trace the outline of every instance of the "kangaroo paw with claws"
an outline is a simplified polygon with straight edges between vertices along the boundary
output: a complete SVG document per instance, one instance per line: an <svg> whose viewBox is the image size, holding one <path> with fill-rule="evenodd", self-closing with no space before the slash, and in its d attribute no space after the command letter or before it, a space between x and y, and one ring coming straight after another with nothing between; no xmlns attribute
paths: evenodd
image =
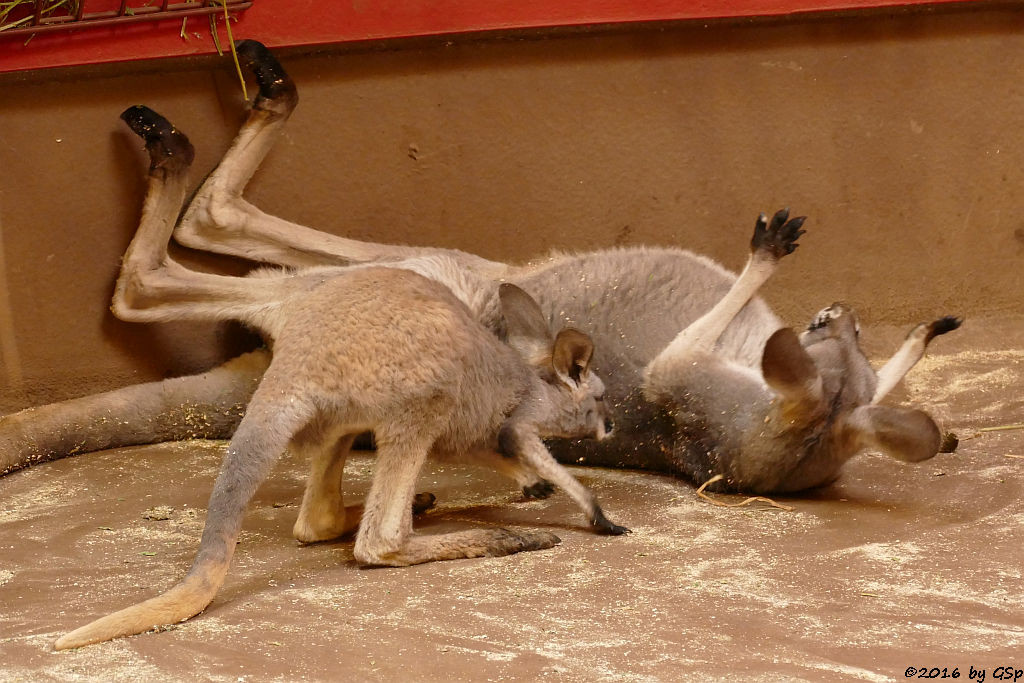
<svg viewBox="0 0 1024 683"><path fill-rule="evenodd" d="M775 260L779 259L791 253L798 247L797 239L807 231L801 229L806 217L797 217L789 220L789 209L782 209L775 213L770 222L765 214L761 214L757 220L751 243L751 251L764 253Z"/></svg>

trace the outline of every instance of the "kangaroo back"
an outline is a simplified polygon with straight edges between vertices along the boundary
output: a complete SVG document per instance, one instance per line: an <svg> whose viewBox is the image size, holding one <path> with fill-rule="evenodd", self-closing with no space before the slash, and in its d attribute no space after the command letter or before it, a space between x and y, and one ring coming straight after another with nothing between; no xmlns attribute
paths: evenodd
<svg viewBox="0 0 1024 683"><path fill-rule="evenodd" d="M302 301L290 306L274 344L274 365L290 385L286 390L313 396L325 410L346 416L345 420L376 424L403 414L408 420L431 419L440 414L452 416L440 434L443 448L466 449L496 433L505 417L525 393L533 375L517 354L474 320L466 306L441 284L411 272L393 268L379 267L352 270L336 275L312 289Z"/></svg>

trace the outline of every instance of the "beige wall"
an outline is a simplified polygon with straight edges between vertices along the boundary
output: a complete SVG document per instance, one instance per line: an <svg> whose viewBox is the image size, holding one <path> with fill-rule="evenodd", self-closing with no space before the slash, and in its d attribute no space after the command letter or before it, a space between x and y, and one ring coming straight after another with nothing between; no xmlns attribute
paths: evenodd
<svg viewBox="0 0 1024 683"><path fill-rule="evenodd" d="M248 197L271 213L355 238L460 247L491 258L524 259L552 248L579 249L641 243L682 244L739 268L756 212L786 205L810 216L804 244L765 293L786 319L799 324L824 305L841 298L858 307L866 325L911 322L948 311L977 317L1022 312L1024 234L1024 11L979 4L983 11L941 9L904 15L885 13L812 19L639 27L626 30L392 46L400 49L284 56L302 97L285 139L253 182ZM243 114L240 93L222 59L197 62L81 70L0 79L0 226L5 290L0 298L0 411L204 367L246 341L236 329L192 325L147 327L118 322L106 310L121 254L130 238L143 190L141 148L116 117L125 106L145 102L188 132L197 149L197 176L212 166Z"/></svg>

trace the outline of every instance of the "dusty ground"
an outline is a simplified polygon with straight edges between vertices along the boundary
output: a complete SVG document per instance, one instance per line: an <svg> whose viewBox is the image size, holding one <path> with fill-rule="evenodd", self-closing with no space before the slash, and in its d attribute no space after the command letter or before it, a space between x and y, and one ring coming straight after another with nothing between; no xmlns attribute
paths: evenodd
<svg viewBox="0 0 1024 683"><path fill-rule="evenodd" d="M285 458L252 507L228 583L205 614L169 631L53 654L51 642L68 629L167 588L188 567L201 530L205 503L224 444L195 442L108 451L38 466L0 480L0 680L489 680L650 681L710 679L900 680L909 668L958 670L965 681L972 666L993 680L1004 665L1024 669L1024 430L977 431L1024 421L1024 321L975 321L939 342L894 399L923 404L962 438L958 451L913 467L870 454L851 462L839 483L805 498L785 500L796 510L722 509L699 499L687 483L643 473L577 469L576 474L597 491L611 517L635 531L625 538L595 537L563 494L542 502L523 502L513 487L490 473L435 465L423 476L422 489L437 493L440 505L420 522L424 532L460 525L493 524L552 529L564 539L558 548L504 558L446 562L401 569L360 570L353 562L351 541L299 548L290 536L304 477L304 464ZM373 457L361 454L349 466L352 488L366 490ZM169 520L144 519L154 506L171 506ZM896 338L894 332L875 339L880 349Z"/></svg>

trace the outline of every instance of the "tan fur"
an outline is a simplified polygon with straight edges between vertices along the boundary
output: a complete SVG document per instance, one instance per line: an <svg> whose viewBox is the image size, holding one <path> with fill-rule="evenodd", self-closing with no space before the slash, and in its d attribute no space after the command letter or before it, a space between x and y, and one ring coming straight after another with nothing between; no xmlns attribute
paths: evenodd
<svg viewBox="0 0 1024 683"><path fill-rule="evenodd" d="M920 326L876 377L857 345L856 334L831 334L826 344L804 351L821 341L823 334L774 337L781 325L755 296L793 247L802 219L757 222L749 261L738 277L732 277L715 264L691 254L601 253L581 256L555 255L546 261L519 267L484 260L461 252L357 242L317 232L259 212L241 198L244 181L270 149L280 130L253 118L244 125L237 141L201 189L175 234L184 243L212 251L296 266L311 258L354 265L384 262L415 270L448 286L488 326L495 320L485 303L493 280L513 281L531 290L550 315L569 318L585 309L604 346L618 345L598 368L608 373L614 409L633 420L617 437L585 449L586 462L652 469L681 474L699 483L722 473L722 487L759 492L793 492L833 481L845 461L866 447L876 447L904 460L904 451L887 448L899 440L873 436L885 410L870 412L877 420L853 419L849 412L866 401L878 403L921 356L938 322ZM932 431L894 411L884 423L886 434L900 427L921 446L913 449L915 460L930 449ZM443 254L463 272L460 277L429 265ZM826 308L833 331L856 317L836 311L834 325ZM680 309L706 301L706 309L685 314ZM282 101L281 115L285 118L296 101ZM596 312L583 308L588 300L603 302ZM685 322L666 338L672 319ZM652 283L646 273L657 273L664 284ZM708 294L728 282L722 296ZM802 451L801 444L815 445L815 453ZM534 359L543 357L543 349L533 349ZM778 239L788 229L792 239ZM218 207L219 216L204 207ZM616 292L633 291L631 298Z"/></svg>
<svg viewBox="0 0 1024 683"><path fill-rule="evenodd" d="M185 578L165 594L97 620L57 640L56 649L73 648L187 619L207 607L225 578L248 501L284 449L290 447L310 456L311 473L293 534L302 542L326 541L358 528L353 554L366 565L400 566L445 559L499 555L551 547L560 541L551 533L484 529L419 537L412 533L413 485L428 454L452 457L489 452L508 461L501 468L521 482L538 483L543 476L566 489L600 532L625 533L605 519L594 497L551 457L541 441L542 436L602 437L607 419L600 401L604 385L587 367L594 347L585 334L565 331L553 337L532 298L511 284L492 290L505 317L512 346L506 345L485 328L447 286L404 268L309 268L298 272L262 272L250 280L191 272L169 258L165 249L184 195L192 150L186 138L155 113L137 106L124 114L130 126L146 139L152 161L148 192L138 231L125 256L114 296L114 312L123 319L144 321L198 318L239 319L257 328L273 342L273 357L232 439L212 495L199 553ZM374 476L365 506L345 506L341 494L344 462L356 434L372 430L379 446ZM533 368L519 354L544 347L548 362Z"/></svg>
<svg viewBox="0 0 1024 683"><path fill-rule="evenodd" d="M960 324L952 317L919 326L876 377L867 365L842 309L821 311L822 324L798 338L812 362L794 344L768 345L782 323L756 295L788 251L756 248L739 277L707 258L678 247L610 249L578 254L557 254L520 266L498 263L456 250L362 242L324 233L265 214L242 198L247 183L280 134L298 99L293 85L271 54L253 41L243 41L238 50L260 83L260 95L227 153L195 194L178 225L169 220L164 227L185 245L299 270L293 274L271 269L247 280L201 276L207 290L249 306L242 316L272 336L281 312L260 305L276 292L300 290L339 266L354 268L384 265L409 270L445 285L471 312L474 319L500 334L505 326L496 292L500 282L514 282L535 298L546 320L566 322L592 334L600 343L589 364L608 381L607 405L621 425L613 437L597 443L550 444L561 461L653 470L702 482L719 473L728 487L755 492L789 492L826 484L837 477L844 462L868 446L887 450L897 440L870 438L879 429L891 435L893 425L904 424L908 434L923 434L917 419L882 420L885 410L848 414L864 400L877 405L922 355L930 339ZM181 431L149 428L151 424L174 423L194 396L200 406L209 403L205 374L125 389L0 417L0 471L10 471L40 459L104 447L145 443L177 437ZM219 319L228 314L221 305L192 299L194 280L173 263L142 278L160 259L145 262L123 278L124 294L113 302L118 315L135 320L158 320L177 313ZM250 397L261 371L251 364L230 363L210 374L230 390L206 409L213 419L204 434L230 437L237 425L237 405ZM542 345L520 346L526 358L539 363L552 356ZM816 367L803 386L786 379L789 370ZM770 230L766 218L755 229L754 241L762 242ZM925 435L912 457L918 460L932 441ZM96 415L118 416L97 426ZM821 447L812 455L801 447L807 443ZM801 429L781 429L784 424L799 424ZM519 443L511 430L506 443Z"/></svg>
<svg viewBox="0 0 1024 683"><path fill-rule="evenodd" d="M864 447L875 447L910 463L931 457L937 448L937 427L923 412L876 405L921 356L930 339L960 324L950 317L917 327L876 379L856 343L856 318L845 306L828 307L794 345L792 336L774 337L779 322L755 295L786 253L755 244L747 266L737 278L703 257L678 249L635 249L557 256L518 268L454 250L373 244L332 236L264 214L240 197L249 178L270 149L298 99L277 63L249 42L239 47L260 78L261 95L231 148L175 224L186 189L184 170L192 160L172 129L158 134L143 222L128 252L112 306L122 320L240 319L261 330L274 347L272 363L264 351L239 359L204 375L144 385L0 418L0 470L15 469L38 457L181 437L179 412L209 402L218 418L203 435L234 435L215 489L199 554L183 581L163 595L88 625L58 640L57 648L74 647L190 617L210 602L227 571L245 504L281 450L289 447L307 450L313 467L294 535L308 543L359 529L355 554L363 563L395 565L546 547L557 541L550 534L474 531L436 537L411 535L412 482L428 451L451 457L461 448L477 461L489 461L530 489L549 477L564 487L604 532L623 531L603 518L591 494L552 460L540 437L583 424L598 437L606 432L600 382L589 367L612 369L615 405L633 422L588 462L663 470L702 481L718 471L730 487L758 491L795 491L833 480L843 462ZM401 347L393 333L352 370L372 369L389 387L322 370L350 359L335 340L314 335L335 319L335 298L359 291L392 294L357 321L363 326L387 306L434 312L422 329L403 319L412 348ZM572 333L562 350L516 326L520 310L504 311L503 281L516 281L543 302L537 309L546 320L600 316L591 327L612 352L606 364ZM343 465L354 431L376 430L381 460L366 507L346 506L340 496ZM286 267L242 279L190 272L166 256L170 233L185 245ZM450 372L479 381L470 391L413 391ZM459 398L512 387L518 367L529 388L511 398L498 391L489 407ZM484 328L506 334L520 356L504 366L499 345ZM438 373L406 361L435 353ZM787 223L784 216L777 226L759 220L754 242ZM486 363L464 352L491 348L495 355ZM374 412L372 404L341 398L385 400L387 408ZM457 343L431 345L425 341L444 337ZM96 416L117 416L97 429ZM366 297L340 307L354 312ZM497 376L476 372L475 367L505 372Z"/></svg>

